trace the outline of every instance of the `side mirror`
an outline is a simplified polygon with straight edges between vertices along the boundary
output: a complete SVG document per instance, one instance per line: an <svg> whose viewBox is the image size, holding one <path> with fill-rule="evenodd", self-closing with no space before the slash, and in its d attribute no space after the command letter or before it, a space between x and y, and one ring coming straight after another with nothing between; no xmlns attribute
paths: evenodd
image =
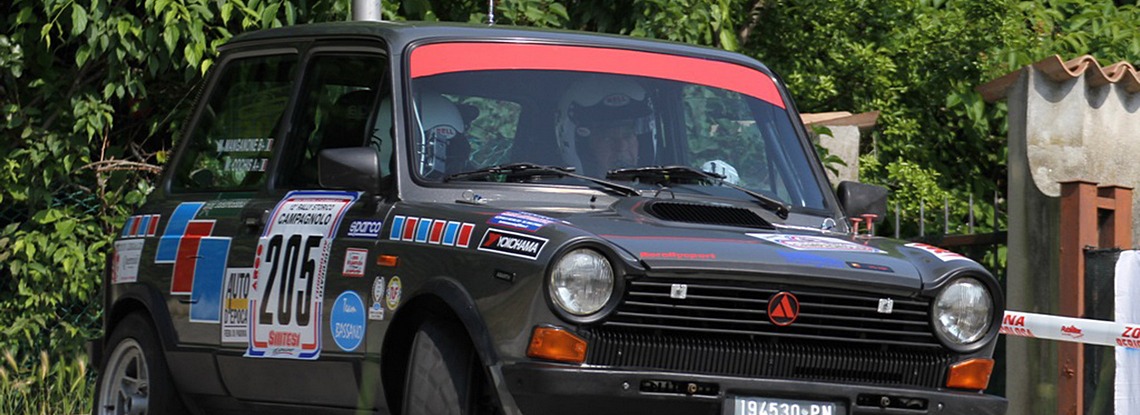
<svg viewBox="0 0 1140 415"><path fill-rule="evenodd" d="M848 217L859 217L864 214L872 214L877 215L874 223L881 223L885 218L887 211L887 203L888 189L880 186L848 181L843 181L837 186L837 197L841 208Z"/></svg>
<svg viewBox="0 0 1140 415"><path fill-rule="evenodd" d="M320 151L318 159L318 176L321 187L333 189L358 190L373 194L380 193L380 176L379 155L370 147L352 147L350 148L331 148Z"/></svg>

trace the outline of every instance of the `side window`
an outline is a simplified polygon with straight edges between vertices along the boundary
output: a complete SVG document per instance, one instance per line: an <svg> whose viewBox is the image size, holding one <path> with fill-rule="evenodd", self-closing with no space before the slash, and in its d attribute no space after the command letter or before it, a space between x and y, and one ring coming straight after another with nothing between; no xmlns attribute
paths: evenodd
<svg viewBox="0 0 1140 415"><path fill-rule="evenodd" d="M191 142L184 148L185 153L176 167L172 185L175 191L209 191L254 190L263 184L275 137L275 129L279 123L289 100L296 63L295 55L275 55L232 60L227 63L194 129L188 138Z"/></svg>
<svg viewBox="0 0 1140 415"><path fill-rule="evenodd" d="M377 55L316 54L309 63L293 123L289 153L281 169L284 186L294 188L314 188L319 186L317 175L317 156L322 149L370 146L380 154L383 173L387 173L392 143L391 135L392 115L390 92L385 86L386 57Z"/></svg>

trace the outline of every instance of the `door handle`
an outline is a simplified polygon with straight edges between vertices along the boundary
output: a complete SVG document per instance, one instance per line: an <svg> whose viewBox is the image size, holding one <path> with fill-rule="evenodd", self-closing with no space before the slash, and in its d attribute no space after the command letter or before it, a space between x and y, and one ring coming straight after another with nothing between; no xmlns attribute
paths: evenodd
<svg viewBox="0 0 1140 415"><path fill-rule="evenodd" d="M257 233L263 228L266 223L269 212L268 210L264 210L259 213L255 212L251 212L243 213L241 218L242 224L249 233Z"/></svg>

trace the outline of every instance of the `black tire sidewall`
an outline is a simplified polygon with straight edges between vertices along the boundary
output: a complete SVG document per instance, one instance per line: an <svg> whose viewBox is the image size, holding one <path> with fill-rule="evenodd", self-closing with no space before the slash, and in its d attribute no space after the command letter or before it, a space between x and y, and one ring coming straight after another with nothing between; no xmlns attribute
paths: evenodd
<svg viewBox="0 0 1140 415"><path fill-rule="evenodd" d="M147 414L155 415L162 414L179 415L187 413L174 384L165 360L161 344L156 334L154 325L148 317L136 311L123 318L115 328L108 340L105 357L100 367L100 372L97 378L93 414L101 414L102 398L104 394L104 385L107 368L119 345L129 338L138 343L144 357L148 373L148 403Z"/></svg>
<svg viewBox="0 0 1140 415"><path fill-rule="evenodd" d="M456 414L469 414L473 412L474 391L474 355L470 343L459 325L451 322L429 320L420 325L413 340L405 380L405 392L402 415L421 415L436 414L424 406L422 396L428 399L440 400L452 396L435 393L435 390L447 389L454 393L455 399L448 399L442 403L444 407ZM443 371L421 371L416 368L424 365L437 367L442 364ZM436 389L427 388L434 384Z"/></svg>

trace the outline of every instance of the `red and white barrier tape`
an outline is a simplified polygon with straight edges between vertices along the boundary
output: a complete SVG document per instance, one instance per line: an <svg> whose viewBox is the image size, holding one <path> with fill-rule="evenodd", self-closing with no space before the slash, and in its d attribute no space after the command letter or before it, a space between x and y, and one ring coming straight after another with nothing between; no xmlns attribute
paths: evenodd
<svg viewBox="0 0 1140 415"><path fill-rule="evenodd" d="M1140 349L1140 325L1048 315L1011 311L1006 311L1000 330L1002 334L1108 346L1116 346Z"/></svg>

